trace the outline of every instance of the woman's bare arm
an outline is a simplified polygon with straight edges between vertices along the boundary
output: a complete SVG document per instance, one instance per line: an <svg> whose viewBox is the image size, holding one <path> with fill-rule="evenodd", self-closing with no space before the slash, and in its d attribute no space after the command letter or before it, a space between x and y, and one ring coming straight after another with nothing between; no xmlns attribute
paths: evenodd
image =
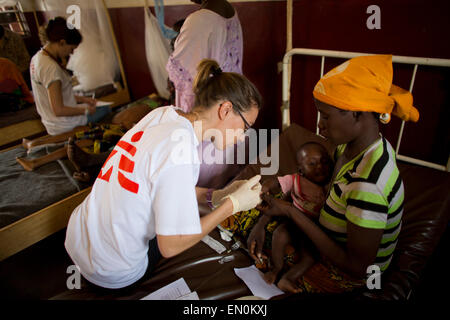
<svg viewBox="0 0 450 320"><path fill-rule="evenodd" d="M374 262L384 229L371 229L360 227L347 220L347 244L342 246L332 239L311 220L292 206L289 209L288 214L292 221L310 238L321 254L327 258L335 265L342 270L358 278L364 277L368 266Z"/></svg>
<svg viewBox="0 0 450 320"><path fill-rule="evenodd" d="M184 235L175 235L169 236L161 235L157 235L157 240L159 249L163 257L168 258L175 256L194 245L213 230L215 227L232 214L233 210L233 205L230 199L228 198L215 210L211 212L211 213L200 218L200 220L202 231L200 234Z"/></svg>
<svg viewBox="0 0 450 320"><path fill-rule="evenodd" d="M95 113L95 106L73 107L69 107L64 105L63 99L61 91L61 81L58 80L50 84L49 88L47 90L49 98L50 104L52 110L56 116L73 116L86 114L85 113L87 107L90 114Z"/></svg>
<svg viewBox="0 0 450 320"><path fill-rule="evenodd" d="M97 101L93 98L82 96L75 95L75 100L76 98L77 103L82 103L89 104L93 106L96 106Z"/></svg>
<svg viewBox="0 0 450 320"><path fill-rule="evenodd" d="M207 204L206 195L208 190L209 190L208 188L196 187L196 192L197 200L199 204L203 204L205 205Z"/></svg>

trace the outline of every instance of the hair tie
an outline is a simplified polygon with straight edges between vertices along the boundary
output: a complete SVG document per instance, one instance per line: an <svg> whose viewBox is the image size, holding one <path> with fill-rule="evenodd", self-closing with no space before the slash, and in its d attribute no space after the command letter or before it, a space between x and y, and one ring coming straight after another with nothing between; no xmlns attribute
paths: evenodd
<svg viewBox="0 0 450 320"><path fill-rule="evenodd" d="M222 74L222 69L219 67L215 68L212 72L213 77L214 76L218 76L218 75Z"/></svg>

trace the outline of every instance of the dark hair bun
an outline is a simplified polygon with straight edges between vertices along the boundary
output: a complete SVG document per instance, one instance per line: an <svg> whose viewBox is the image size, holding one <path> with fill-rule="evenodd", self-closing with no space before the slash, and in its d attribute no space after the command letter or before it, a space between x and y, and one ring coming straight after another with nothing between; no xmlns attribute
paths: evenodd
<svg viewBox="0 0 450 320"><path fill-rule="evenodd" d="M65 40L67 44L74 45L78 45L82 42L82 37L79 31L75 28L68 28L66 20L62 17L57 17L49 21L45 31L48 41L53 42L58 42L61 40Z"/></svg>

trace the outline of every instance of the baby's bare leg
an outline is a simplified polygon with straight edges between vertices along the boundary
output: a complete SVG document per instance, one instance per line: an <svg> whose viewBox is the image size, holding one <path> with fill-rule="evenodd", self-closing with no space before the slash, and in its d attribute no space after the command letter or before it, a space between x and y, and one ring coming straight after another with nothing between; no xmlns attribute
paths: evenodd
<svg viewBox="0 0 450 320"><path fill-rule="evenodd" d="M67 155L67 145L53 152L38 158L30 159L18 157L17 156L16 161L27 171L32 171L50 162L65 158ZM81 147L85 147L92 144L92 140L82 140L76 143Z"/></svg>
<svg viewBox="0 0 450 320"><path fill-rule="evenodd" d="M309 251L302 247L300 262L291 267L288 272L285 273L280 280L277 285L282 291L287 292L296 293L300 291L300 290L297 284L301 276L313 265L315 261L313 257L309 252Z"/></svg>
<svg viewBox="0 0 450 320"><path fill-rule="evenodd" d="M71 131L66 133L50 136L52 135L40 137L32 140L29 140L24 138L22 141L22 146L27 150L33 147L45 144L47 144L63 142L67 141L67 139L71 137L78 131L84 131L89 129L89 127L85 126L79 126L81 127L77 127Z"/></svg>
<svg viewBox="0 0 450 320"><path fill-rule="evenodd" d="M264 278L266 282L271 284L275 282L279 273L282 269L284 264L284 255L286 246L291 242L291 237L285 224L280 224L275 230L272 236L272 255L271 259L273 263L273 269L264 274Z"/></svg>
<svg viewBox="0 0 450 320"><path fill-rule="evenodd" d="M63 147L51 153L41 157L33 159L29 159L25 158L17 157L16 160L26 171L32 171L37 168L45 164L64 158L66 155L66 147Z"/></svg>

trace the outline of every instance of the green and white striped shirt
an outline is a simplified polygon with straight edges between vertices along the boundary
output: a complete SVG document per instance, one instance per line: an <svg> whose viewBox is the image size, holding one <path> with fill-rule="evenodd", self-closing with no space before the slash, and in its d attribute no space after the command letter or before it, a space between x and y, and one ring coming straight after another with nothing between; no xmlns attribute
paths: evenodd
<svg viewBox="0 0 450 320"><path fill-rule="evenodd" d="M376 257L375 262L383 272L389 266L401 227L401 221L403 210L404 191L403 184L396 163L394 150L387 140L381 137L364 151L343 166L338 173L331 187L325 204L321 211L319 222L331 237L340 242L347 242L347 220L359 226L372 229L384 229L383 234ZM335 154L336 160L343 152L346 145L339 145Z"/></svg>

